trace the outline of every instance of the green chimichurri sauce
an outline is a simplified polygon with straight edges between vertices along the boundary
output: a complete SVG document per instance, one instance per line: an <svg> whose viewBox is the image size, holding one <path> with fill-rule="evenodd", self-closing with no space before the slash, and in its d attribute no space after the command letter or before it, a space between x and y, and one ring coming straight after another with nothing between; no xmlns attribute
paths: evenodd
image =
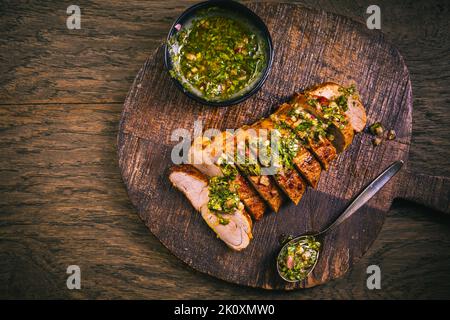
<svg viewBox="0 0 450 320"><path fill-rule="evenodd" d="M226 175L222 177L214 177L209 180L209 196L208 209L219 212L228 213L234 212L239 206L240 200L234 185Z"/></svg>
<svg viewBox="0 0 450 320"><path fill-rule="evenodd" d="M323 120L328 126L332 123L341 129L344 129L348 122L345 113L348 109L348 98L356 93L356 88L352 84L352 86L345 88L339 88L340 95L333 100L330 100L324 97L314 96L307 96L307 104L320 111L323 115Z"/></svg>
<svg viewBox="0 0 450 320"><path fill-rule="evenodd" d="M296 156L298 152L300 147L300 143L294 133L292 133L281 126L277 124L276 126L277 130L274 132L283 132L284 134L279 133L281 137L278 144L278 150L281 163L284 169L293 169L293 161Z"/></svg>
<svg viewBox="0 0 450 320"><path fill-rule="evenodd" d="M348 97L349 97L355 94L356 94L356 89L354 85L351 85L350 87L338 89L341 94L340 96L336 98L336 102L339 107L342 108L343 111L347 111L348 109L348 103L347 105Z"/></svg>
<svg viewBox="0 0 450 320"><path fill-rule="evenodd" d="M179 80L184 86L188 90L208 101L221 101L244 94L259 77L266 63L265 53L256 35L243 23L225 16L205 16L193 20L190 26L184 27L169 41L170 51L173 64L171 76Z"/></svg>
<svg viewBox="0 0 450 320"><path fill-rule="evenodd" d="M241 204L238 192L239 185L235 181L237 174L237 169L232 165L225 162L217 164L219 165L224 176L217 176L209 179L209 195L208 208L214 212L219 217L219 223L225 225L229 223L229 220L223 217L220 213L227 214L234 213L235 209L240 209Z"/></svg>
<svg viewBox="0 0 450 320"><path fill-rule="evenodd" d="M288 115L291 118L289 119L294 125L294 130L297 135L302 139L307 139L318 140L319 138L328 136L326 130L327 130L329 125L325 123L313 115L307 112L301 108L294 105L294 108L290 111Z"/></svg>
<svg viewBox="0 0 450 320"><path fill-rule="evenodd" d="M285 279L294 281L296 280L301 281L307 276L311 269L315 264L318 257L321 244L311 236L301 238L297 241L291 243L284 247L277 259L278 269Z"/></svg>
<svg viewBox="0 0 450 320"><path fill-rule="evenodd" d="M247 146L245 142L237 144L237 149L234 156L235 162L238 166L241 171L246 175L251 176L257 176L261 175L261 167L260 167L254 152L256 146Z"/></svg>
<svg viewBox="0 0 450 320"><path fill-rule="evenodd" d="M260 137L250 140L250 145L255 151L262 166L266 167L273 166L276 168L276 173L278 173L282 168L287 170L293 168L293 160L297 154L300 144L294 133L290 134L285 132L282 134L279 130L284 129L277 125L276 125L274 130L271 130L268 138L264 139Z"/></svg>

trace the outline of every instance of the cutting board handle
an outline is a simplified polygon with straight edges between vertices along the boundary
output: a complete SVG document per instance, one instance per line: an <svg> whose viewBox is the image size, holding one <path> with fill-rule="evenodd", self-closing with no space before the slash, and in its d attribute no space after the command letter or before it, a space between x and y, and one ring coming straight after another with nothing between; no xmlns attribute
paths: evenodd
<svg viewBox="0 0 450 320"><path fill-rule="evenodd" d="M421 204L444 213L450 214L450 178L441 176L432 176L424 174L420 174L407 170L402 170L399 176L399 185L397 197L403 199Z"/></svg>

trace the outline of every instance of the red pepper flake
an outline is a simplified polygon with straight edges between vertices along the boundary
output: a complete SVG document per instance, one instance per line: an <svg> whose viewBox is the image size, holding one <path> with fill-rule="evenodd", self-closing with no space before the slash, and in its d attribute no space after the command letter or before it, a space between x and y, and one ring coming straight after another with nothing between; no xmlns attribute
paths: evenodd
<svg viewBox="0 0 450 320"><path fill-rule="evenodd" d="M318 98L318 100L320 104L320 105L324 106L328 106L329 102L329 99L325 98L327 97L322 97L322 96Z"/></svg>

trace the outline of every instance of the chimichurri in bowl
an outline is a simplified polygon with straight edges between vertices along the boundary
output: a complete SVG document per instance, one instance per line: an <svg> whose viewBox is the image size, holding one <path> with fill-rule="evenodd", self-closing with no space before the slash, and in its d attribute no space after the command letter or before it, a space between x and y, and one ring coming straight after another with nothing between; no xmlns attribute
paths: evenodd
<svg viewBox="0 0 450 320"><path fill-rule="evenodd" d="M273 54L271 39L266 27L259 17L246 7L236 2L216 0L201 3L190 8L177 19L169 34L166 46L165 59L166 65L172 78L180 89L188 96L204 104L215 106L222 106L231 105L242 101L254 94L262 85L267 77L270 70Z"/></svg>

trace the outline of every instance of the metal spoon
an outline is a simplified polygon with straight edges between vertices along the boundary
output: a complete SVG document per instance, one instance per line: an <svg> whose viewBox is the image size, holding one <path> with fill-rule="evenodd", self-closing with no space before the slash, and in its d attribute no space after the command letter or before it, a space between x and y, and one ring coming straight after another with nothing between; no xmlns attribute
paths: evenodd
<svg viewBox="0 0 450 320"><path fill-rule="evenodd" d="M316 241L319 236L322 238L328 232L334 229L347 219L367 202L400 170L404 162L400 160L392 164L376 178L355 198L341 215L330 225L321 231L315 234L306 234L296 237L285 244L280 251L277 257L277 269L278 273L285 281L292 282L297 282L300 280L292 280L285 277L280 270L279 261L283 252L287 246L305 239L312 237ZM316 265L319 257L320 248L314 263L307 272L304 278L306 278L312 271ZM321 242L321 248L323 247Z"/></svg>

